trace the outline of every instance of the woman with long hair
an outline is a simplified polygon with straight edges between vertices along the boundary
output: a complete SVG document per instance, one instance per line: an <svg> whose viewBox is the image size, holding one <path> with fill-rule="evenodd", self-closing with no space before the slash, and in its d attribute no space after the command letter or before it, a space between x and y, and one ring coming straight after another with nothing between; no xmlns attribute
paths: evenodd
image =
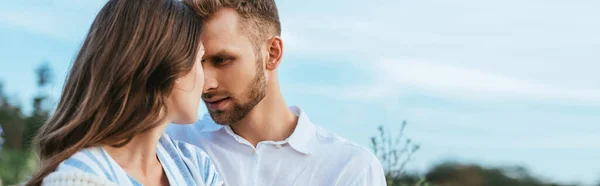
<svg viewBox="0 0 600 186"><path fill-rule="evenodd" d="M71 68L55 113L41 128L33 140L38 149L41 165L39 172L28 181L26 185L88 185L92 184L109 185L221 185L222 181L206 153L195 146L173 140L163 133L168 123L190 124L196 120L204 82L201 61L204 51L200 40L202 21L188 6L177 0L109 0L97 15Z"/></svg>

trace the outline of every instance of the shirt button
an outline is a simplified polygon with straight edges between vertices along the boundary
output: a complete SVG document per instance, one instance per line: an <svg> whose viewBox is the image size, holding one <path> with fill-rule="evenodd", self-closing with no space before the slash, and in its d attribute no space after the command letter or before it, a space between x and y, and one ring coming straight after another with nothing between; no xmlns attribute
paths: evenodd
<svg viewBox="0 0 600 186"><path fill-rule="evenodd" d="M279 149L283 146L280 144L275 144L275 146L278 150Z"/></svg>
<svg viewBox="0 0 600 186"><path fill-rule="evenodd" d="M252 149L252 154L255 155L256 154L256 150Z"/></svg>

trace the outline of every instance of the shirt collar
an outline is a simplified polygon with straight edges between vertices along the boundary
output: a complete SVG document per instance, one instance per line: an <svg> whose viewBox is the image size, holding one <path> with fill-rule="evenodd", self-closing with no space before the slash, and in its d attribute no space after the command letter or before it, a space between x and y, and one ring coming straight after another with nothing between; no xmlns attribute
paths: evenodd
<svg viewBox="0 0 600 186"><path fill-rule="evenodd" d="M291 136L287 140L290 145L296 150L304 154L310 154L311 150L311 146L315 139L316 135L316 129L313 123L309 119L304 111L297 107L294 106L289 109L298 117L298 121L295 129Z"/></svg>
<svg viewBox="0 0 600 186"><path fill-rule="evenodd" d="M316 128L312 122L309 119L305 112L296 106L293 106L288 108L298 117L298 121L295 128L293 132L283 143L287 142L295 150L303 154L311 154L311 146L314 142L316 135ZM234 133L230 126L224 126L220 129L225 131L226 133L232 137L238 142L244 144L250 144L240 136ZM282 143L280 142L274 142L277 143Z"/></svg>

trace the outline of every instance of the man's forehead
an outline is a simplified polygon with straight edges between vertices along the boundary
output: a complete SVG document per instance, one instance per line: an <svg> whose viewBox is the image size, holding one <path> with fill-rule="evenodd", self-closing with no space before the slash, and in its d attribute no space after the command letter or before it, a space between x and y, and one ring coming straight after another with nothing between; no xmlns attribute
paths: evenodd
<svg viewBox="0 0 600 186"><path fill-rule="evenodd" d="M203 34L202 41L205 51L205 55L216 55L216 53L228 53L242 50L245 47L251 47L248 39L237 34L230 33L224 32L218 32L208 33Z"/></svg>
<svg viewBox="0 0 600 186"><path fill-rule="evenodd" d="M208 35L213 35L221 33L238 34L239 28L239 16L235 10L227 8L223 8L218 11L212 16L208 19L206 21L204 25L204 32Z"/></svg>
<svg viewBox="0 0 600 186"><path fill-rule="evenodd" d="M239 52L252 49L252 44L249 38L240 29L239 21L240 19L238 14L235 9L227 8L222 8L207 20L204 25L202 36L202 41L206 50L205 58L207 56L217 55L219 53Z"/></svg>

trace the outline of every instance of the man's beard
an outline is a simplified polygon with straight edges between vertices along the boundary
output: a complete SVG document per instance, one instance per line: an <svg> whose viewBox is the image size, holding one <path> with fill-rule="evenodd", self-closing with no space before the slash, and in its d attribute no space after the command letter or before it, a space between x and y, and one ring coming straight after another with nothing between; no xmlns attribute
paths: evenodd
<svg viewBox="0 0 600 186"><path fill-rule="evenodd" d="M249 84L244 91L241 96L246 96L246 102L243 102L239 99L235 97L229 92L220 92L206 93L203 97L226 96L230 99L233 105L233 109L221 110L209 110L210 115L215 123L223 125L231 125L236 123L243 119L266 95L267 89L267 84L266 79L262 65L261 59L259 56L257 59L257 64L258 66L256 74L253 79Z"/></svg>

